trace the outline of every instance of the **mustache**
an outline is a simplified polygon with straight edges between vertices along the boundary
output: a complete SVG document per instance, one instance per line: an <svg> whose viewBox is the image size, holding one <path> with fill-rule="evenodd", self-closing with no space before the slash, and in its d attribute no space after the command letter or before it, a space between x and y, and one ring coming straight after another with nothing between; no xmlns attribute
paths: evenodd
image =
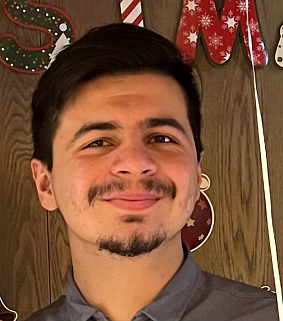
<svg viewBox="0 0 283 321"><path fill-rule="evenodd" d="M163 181L159 179L143 179L139 181L139 185L146 191L155 191L159 195L163 197L167 197L175 199L177 192L177 187L173 181ZM119 181L111 181L113 182L108 182L104 184L99 185L95 185L90 188L88 194L88 202L90 206L98 197L102 197L108 195L109 195L113 192L121 192L131 188L129 182Z"/></svg>

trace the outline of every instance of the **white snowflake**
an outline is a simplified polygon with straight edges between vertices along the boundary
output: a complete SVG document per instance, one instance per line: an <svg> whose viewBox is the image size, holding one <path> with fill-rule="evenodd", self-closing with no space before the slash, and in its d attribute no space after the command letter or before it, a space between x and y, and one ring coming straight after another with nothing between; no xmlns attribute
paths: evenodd
<svg viewBox="0 0 283 321"><path fill-rule="evenodd" d="M185 39L183 43L184 44L190 44L190 46L194 48L195 47L196 47L198 37L198 33L196 31L194 32L190 32L184 31L186 32L183 32L184 37L185 35Z"/></svg>
<svg viewBox="0 0 283 321"><path fill-rule="evenodd" d="M206 11L204 15L203 15L199 18L201 26L206 29L213 25L213 21L212 23L213 17L207 14L206 15Z"/></svg>
<svg viewBox="0 0 283 321"><path fill-rule="evenodd" d="M231 46L228 46L226 51L221 51L220 54L223 58L220 63L222 64L226 62L230 59L231 54L231 50L232 50Z"/></svg>
<svg viewBox="0 0 283 321"><path fill-rule="evenodd" d="M242 14L244 15L246 12L246 1L244 0L239 0L241 1L237 1L237 11L238 11ZM249 8L249 2L248 4L248 10Z"/></svg>
<svg viewBox="0 0 283 321"><path fill-rule="evenodd" d="M255 22L253 18L252 18L249 23L248 25L250 30L252 34L253 36L255 32L259 32L258 23L259 22Z"/></svg>
<svg viewBox="0 0 283 321"><path fill-rule="evenodd" d="M179 29L184 26L186 26L186 16L184 15L181 17Z"/></svg>
<svg viewBox="0 0 283 321"><path fill-rule="evenodd" d="M209 36L209 41L210 39L209 46L215 47L213 48L216 50L219 48L217 47L223 46L222 40L223 38L223 36L218 35L217 36L216 31L213 36Z"/></svg>
<svg viewBox="0 0 283 321"><path fill-rule="evenodd" d="M187 4L185 5L189 11L196 11L196 9L198 6L198 4L193 0L188 0Z"/></svg>
<svg viewBox="0 0 283 321"><path fill-rule="evenodd" d="M192 16L194 16L196 11L201 12L201 8L200 6L201 0L186 0L183 7L183 13L187 13L187 12Z"/></svg>
<svg viewBox="0 0 283 321"><path fill-rule="evenodd" d="M214 0L210 0L210 11L216 11L216 6Z"/></svg>
<svg viewBox="0 0 283 321"><path fill-rule="evenodd" d="M249 46L249 40L248 36L246 37L247 36L243 36L244 44L247 46Z"/></svg>
<svg viewBox="0 0 283 321"><path fill-rule="evenodd" d="M253 64L256 65L260 65L261 63L259 59L260 58L260 54L257 54L254 50L253 52ZM252 60L251 58L250 51L248 54L249 59Z"/></svg>
<svg viewBox="0 0 283 321"><path fill-rule="evenodd" d="M265 49L265 45L261 38L259 36L256 40L258 44L257 49L257 51L264 51Z"/></svg>
<svg viewBox="0 0 283 321"><path fill-rule="evenodd" d="M222 22L223 20L224 22L222 26L222 29L226 29L228 28L230 33L232 33L236 30L237 30L238 25L241 18L239 17L241 16L234 16L232 11L230 9L227 16L225 15L224 14L221 18Z"/></svg>

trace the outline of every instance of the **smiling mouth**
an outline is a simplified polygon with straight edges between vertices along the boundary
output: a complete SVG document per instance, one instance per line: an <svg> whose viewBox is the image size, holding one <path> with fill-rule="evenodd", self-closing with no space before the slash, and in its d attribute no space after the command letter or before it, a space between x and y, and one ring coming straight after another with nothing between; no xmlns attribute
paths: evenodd
<svg viewBox="0 0 283 321"><path fill-rule="evenodd" d="M154 198L148 199L141 199L137 200L131 199L133 200L123 199L119 199L113 198L115 199L106 200L108 203L116 207L121 209L135 211L139 211L144 210L153 206L159 202L160 198L152 199Z"/></svg>

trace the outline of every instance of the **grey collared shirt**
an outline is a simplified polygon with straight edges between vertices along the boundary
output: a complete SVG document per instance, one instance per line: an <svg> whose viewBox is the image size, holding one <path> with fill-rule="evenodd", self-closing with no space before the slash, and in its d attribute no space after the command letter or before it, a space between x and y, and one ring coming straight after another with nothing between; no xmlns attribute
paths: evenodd
<svg viewBox="0 0 283 321"><path fill-rule="evenodd" d="M210 274L200 270L193 260L186 245L183 245L185 257L185 260L182 266L153 302L137 312L133 320L136 321L196 321L279 321L278 316L276 298L274 294L257 288ZM56 301L49 306L34 313L28 321L110 321L101 311L88 305L75 283L71 268L69 271L69 282L66 296L62 296Z"/></svg>

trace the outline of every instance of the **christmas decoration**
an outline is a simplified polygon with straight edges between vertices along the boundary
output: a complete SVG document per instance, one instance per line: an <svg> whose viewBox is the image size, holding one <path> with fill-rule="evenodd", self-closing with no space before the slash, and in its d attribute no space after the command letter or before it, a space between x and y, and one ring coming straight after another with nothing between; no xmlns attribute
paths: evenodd
<svg viewBox="0 0 283 321"><path fill-rule="evenodd" d="M208 197L204 192L210 187L210 180L208 176L202 173L202 183L200 187L201 191L199 199L196 204L193 212L190 218L185 225L181 231L182 240L187 243L192 251L196 250L200 247L206 242L210 235L212 231L214 223L214 211L211 203Z"/></svg>
<svg viewBox="0 0 283 321"><path fill-rule="evenodd" d="M0 316L1 320L6 321L16 321L18 317L18 313L15 311L8 308L5 304L0 295Z"/></svg>
<svg viewBox="0 0 283 321"><path fill-rule="evenodd" d="M123 22L126 23L131 23L139 26L144 27L142 11L141 2L140 0L119 0L120 2L120 6L122 17Z"/></svg>
<svg viewBox="0 0 283 321"><path fill-rule="evenodd" d="M224 6L222 13L221 18L219 19L214 0L184 0L182 14L177 37L177 45L183 53L185 59L193 61L195 57L197 43L201 32L204 41L210 58L213 62L219 65L223 64L229 60L233 47L238 28L241 27L247 54L251 61L251 55L249 50L248 35L248 29L251 33L253 52L253 60L255 66L263 66L267 64L268 58L259 28L259 23L257 17L254 0L226 0ZM248 4L248 13L249 23L247 23L247 2Z"/></svg>
<svg viewBox="0 0 283 321"><path fill-rule="evenodd" d="M48 69L52 63L55 59L58 53L66 46L70 44L70 42L68 38L66 36L64 32L67 31L67 26L65 23L61 23L59 27L60 31L62 31L62 33L61 35L55 44L54 50L53 51L50 55L50 62L48 66Z"/></svg>
<svg viewBox="0 0 283 321"><path fill-rule="evenodd" d="M47 68L49 64L49 58L54 48L55 43L59 41L62 46L62 37L60 41L59 40L62 34L60 27L64 29L64 34L68 41L71 42L75 39L76 35L74 26L70 18L61 10L55 7L46 4L42 5L26 0L4 0L2 3L2 8L7 17L14 23L24 28L35 29L46 33L49 37L49 42L43 46L35 48L22 45L14 35L10 34L0 35L0 60L3 64L12 69L20 72L27 73L36 74L44 72ZM63 43L67 44L66 38ZM53 54L53 60L55 55Z"/></svg>
<svg viewBox="0 0 283 321"><path fill-rule="evenodd" d="M283 67L283 26L281 26L280 31L280 36L279 40L275 54L275 62L281 67Z"/></svg>

